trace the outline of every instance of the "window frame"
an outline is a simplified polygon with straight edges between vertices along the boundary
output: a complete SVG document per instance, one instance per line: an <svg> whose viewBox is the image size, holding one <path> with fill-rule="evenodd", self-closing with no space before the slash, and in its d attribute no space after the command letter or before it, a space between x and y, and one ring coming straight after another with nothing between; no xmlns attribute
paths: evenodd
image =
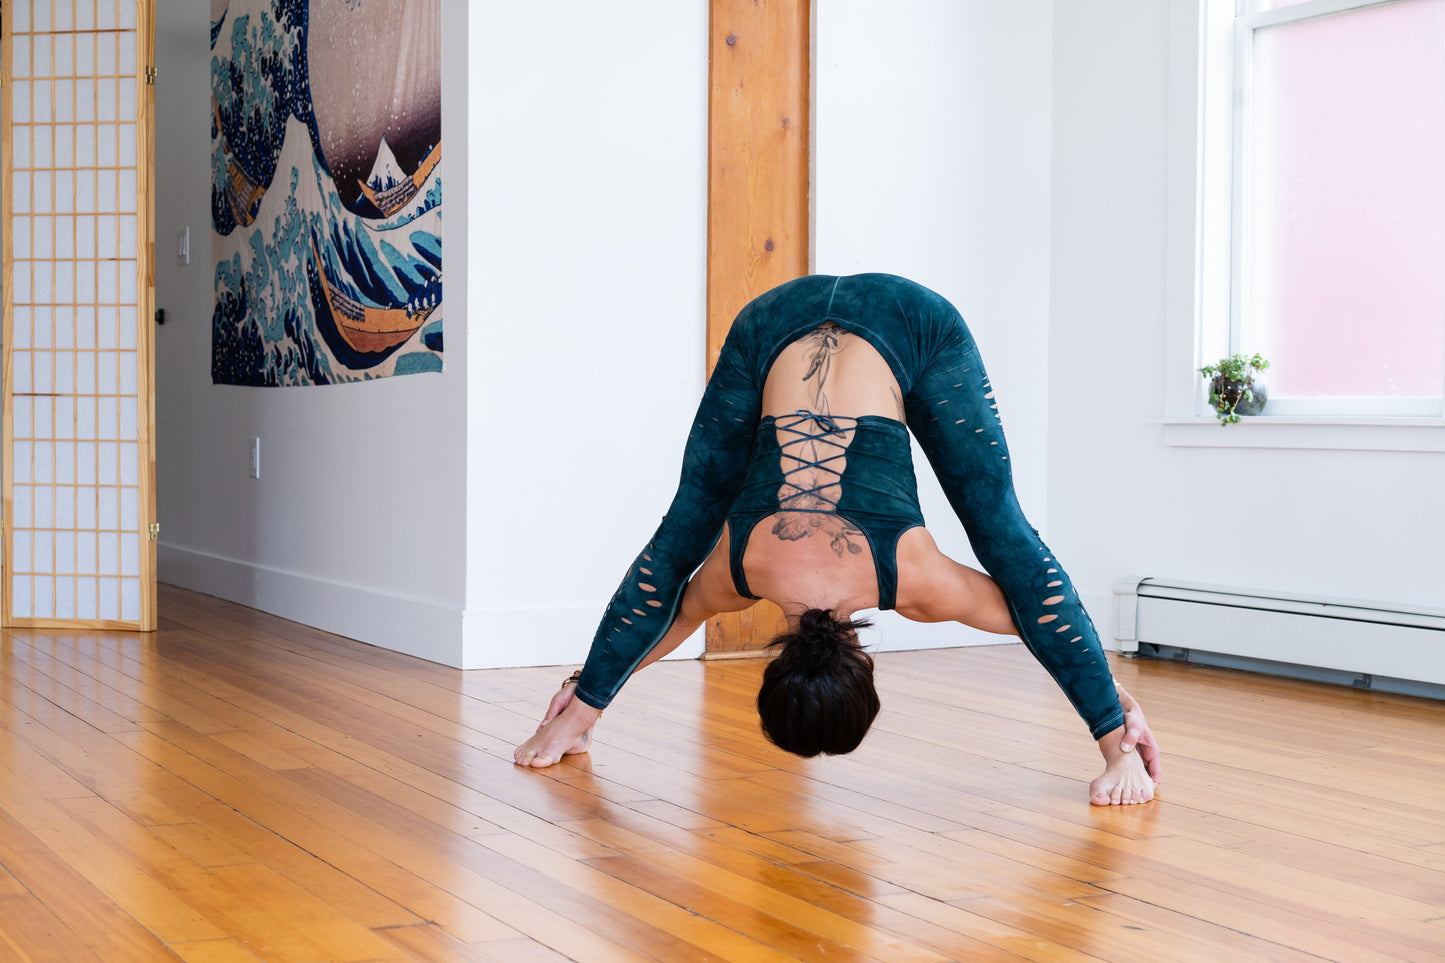
<svg viewBox="0 0 1445 963"><path fill-rule="evenodd" d="M1269 411L1221 431L1208 405L1207 386L1196 371L1202 364L1237 350L1242 289L1242 212L1248 188L1241 173L1247 120L1250 45L1257 29L1398 2L1402 0L1312 0L1272 10L1252 12L1243 9L1247 0L1172 0L1170 24L1168 229L1166 295L1166 361L1168 372L1163 423L1165 444L1194 446L1319 448L1361 450L1445 451L1445 400L1428 399L1428 407L1410 399L1365 399L1351 407L1340 398L1271 400Z"/></svg>

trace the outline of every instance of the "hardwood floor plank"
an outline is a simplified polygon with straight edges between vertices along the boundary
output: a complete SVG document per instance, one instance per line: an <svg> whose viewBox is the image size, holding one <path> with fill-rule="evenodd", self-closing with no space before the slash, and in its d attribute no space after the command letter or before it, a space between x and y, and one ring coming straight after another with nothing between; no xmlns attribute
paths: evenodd
<svg viewBox="0 0 1445 963"><path fill-rule="evenodd" d="M734 912L764 912L783 923L827 939L840 941L856 950L882 959L929 958L933 954L903 940L855 927L847 915L826 906L818 898L818 888L809 886L810 881L793 870L750 857L741 866L729 858L726 850L707 846L705 839L683 837L684 850L665 843L649 844L646 837L624 828L615 820L592 822L588 825L616 841L615 848L636 854L630 863L617 856L588 861L590 865L625 874L633 880L652 879L667 881L667 886L693 885L713 894L718 906ZM779 882L784 875L812 892L798 892L796 887ZM762 888L750 882L761 876L772 881ZM833 891L843 899L851 895L841 890ZM891 937L878 944L880 934Z"/></svg>
<svg viewBox="0 0 1445 963"><path fill-rule="evenodd" d="M1224 889L1201 884L1193 876L1154 871L1145 876L1112 880L1100 888L1169 909L1178 914L1193 916L1248 935L1269 944L1278 944L1328 959L1364 963L1383 963L1387 961L1437 959L1445 944L1438 936L1410 934L1402 939L1395 935L1371 932L1371 927L1356 927L1352 921L1312 911L1311 907L1277 900L1270 891L1234 886Z"/></svg>
<svg viewBox="0 0 1445 963"><path fill-rule="evenodd" d="M429 923L400 927L389 927L376 930L376 934L393 943L406 954L407 958L422 963L485 963L491 958L485 951L458 939L439 926ZM520 941L514 939L506 941L514 946Z"/></svg>
<svg viewBox="0 0 1445 963"><path fill-rule="evenodd" d="M215 940L171 944L169 948L187 963L261 963L262 959L251 952L239 942L233 939L226 938Z"/></svg>
<svg viewBox="0 0 1445 963"><path fill-rule="evenodd" d="M773 961L799 960L818 961L839 959L867 963L876 961L940 959L921 947L908 948L900 943L873 951L848 944L845 937L829 935L821 922L802 923L784 906L765 910L734 893L721 892L692 876L680 876L644 858L635 856L616 856L590 862L593 866L611 877L647 892L681 901L722 926L745 928L752 948L742 956L716 958Z"/></svg>
<svg viewBox="0 0 1445 963"><path fill-rule="evenodd" d="M97 812L105 810L128 822L125 816L98 797L90 796L64 800L8 800L4 805L4 812L45 844L48 850L91 883L103 896L163 942L216 939L226 935L162 881L148 873L174 853L151 852L139 867L123 852L110 845L106 835L84 819L76 818L75 812ZM130 827L140 828L131 821Z"/></svg>
<svg viewBox="0 0 1445 963"><path fill-rule="evenodd" d="M782 959L725 925L720 925L706 909L690 905L687 910L678 905L677 878L662 894L606 871L618 856L597 857L579 861L537 849L529 843L501 835L482 840L483 844L523 865L535 868L557 886L591 894L615 908L624 908L629 916L646 922L684 942L688 958L726 960L745 959Z"/></svg>
<svg viewBox="0 0 1445 963"><path fill-rule="evenodd" d="M834 863L802 860L793 857L804 854L766 839L731 828L724 837L714 832L685 834L648 832L649 826L639 824L630 831L647 832L647 837L661 844L661 851L677 849L738 876L765 881L770 888L913 943L923 950L954 958L976 959L982 953L998 955L998 948L908 914L892 911L878 902L879 895L907 892L880 879ZM591 822L593 831L612 835L625 830L615 820ZM624 867L641 881L647 873L634 867ZM676 872L666 872L662 878L676 880ZM623 864L607 862L610 871ZM622 847L641 852L642 846ZM709 846L704 840L724 843Z"/></svg>
<svg viewBox="0 0 1445 963"><path fill-rule="evenodd" d="M0 731L0 800L18 795L55 799L94 795L91 790L28 744L25 727L31 722L16 719Z"/></svg>
<svg viewBox="0 0 1445 963"><path fill-rule="evenodd" d="M491 963L566 963L567 958L537 941L525 938L491 941L471 945L472 949L479 954L479 959Z"/></svg>
<svg viewBox="0 0 1445 963"><path fill-rule="evenodd" d="M162 686L164 662L153 646L139 645L122 635L73 638L61 635L46 636L48 657L56 663L64 665L77 676L85 676L88 688L116 690L112 701L125 701L116 711L141 706L151 711L147 718L170 718L204 732L222 731L228 727L223 721L207 712L206 708L192 705L174 691ZM15 635L34 640L38 632L31 631Z"/></svg>
<svg viewBox="0 0 1445 963"><path fill-rule="evenodd" d="M312 842L303 836L298 843L285 838L273 828L257 821L225 804L217 803L198 821L202 831L227 850L234 850L246 856L238 862L256 862L291 880L318 898L368 927L410 925L421 921L421 917L409 910L396 897L408 891L402 886L395 892L370 886L338 866L302 847ZM158 834L165 836L172 830L183 827L158 827ZM224 859L214 865L232 865L236 860ZM424 893L420 905L427 905Z"/></svg>
<svg viewBox="0 0 1445 963"><path fill-rule="evenodd" d="M972 912L968 903L950 903L912 892L881 896L878 902L905 914L966 938L987 949L987 954L978 958L997 959L1001 958L1070 963L1086 963L1090 961L1110 961L1113 957L1098 957L1052 939L1051 934L1033 933Z"/></svg>
<svg viewBox="0 0 1445 963"><path fill-rule="evenodd" d="M56 934L54 946L69 947L74 953L73 959L84 960L93 957L107 963L147 963L173 957L166 948L87 878L50 849L50 839L43 840L31 832L4 809L0 807L0 864L64 929ZM48 953L50 944L37 948L22 948L27 952Z"/></svg>
<svg viewBox="0 0 1445 963"><path fill-rule="evenodd" d="M343 963L395 956L391 945L368 929L347 918L267 868L255 863L210 868L203 878L188 882L186 889L191 898L204 901L209 911L237 941L264 959L298 963L323 959Z"/></svg>
<svg viewBox="0 0 1445 963"><path fill-rule="evenodd" d="M0 865L0 959L41 963L102 962L43 902Z"/></svg>
<svg viewBox="0 0 1445 963"><path fill-rule="evenodd" d="M439 921L462 938L488 939L510 934L510 929L490 915L433 883L373 853L355 839L329 825L324 816L319 822L272 798L266 791L237 778L152 733L126 733L118 737L133 740L132 748L190 782L258 826L318 858L419 917ZM363 839L371 835L369 827L360 834Z"/></svg>
<svg viewBox="0 0 1445 963"><path fill-rule="evenodd" d="M1076 901L1082 905L1092 907L1121 921L1121 925L1133 924L1148 927L1172 936L1170 954L1182 955L1185 960L1267 959L1273 963L1316 963L1322 957L1278 943L1267 943L1249 934L1182 912L1177 912L1145 900L1112 893L1103 893Z"/></svg>
<svg viewBox="0 0 1445 963"><path fill-rule="evenodd" d="M1085 900L1020 899L1018 893L1010 893L1007 899L991 897L971 900L959 905L969 912L1027 933L1048 933L1051 941L1063 943L1101 960L1154 960L1194 963L1204 957L1198 944L1181 944L1170 931L1103 913Z"/></svg>
<svg viewBox="0 0 1445 963"><path fill-rule="evenodd" d="M97 686L92 679L71 669L38 644L11 641L15 651L17 672L12 678L28 687L39 697L54 704L104 732L115 732L135 729L139 721L131 716L138 715L148 719L155 717L149 710L121 698L116 690ZM105 703L116 705L123 711L118 712Z"/></svg>

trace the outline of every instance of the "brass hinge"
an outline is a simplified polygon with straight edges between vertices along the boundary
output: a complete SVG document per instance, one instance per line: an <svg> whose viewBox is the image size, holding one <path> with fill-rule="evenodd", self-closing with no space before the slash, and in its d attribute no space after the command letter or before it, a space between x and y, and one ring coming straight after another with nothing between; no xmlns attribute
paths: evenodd
<svg viewBox="0 0 1445 963"><path fill-rule="evenodd" d="M157 542L160 529L160 526L158 522L154 522L149 525L148 530L148 540Z"/></svg>
<svg viewBox="0 0 1445 963"><path fill-rule="evenodd" d="M144 73L144 82L148 85L155 85L158 72L156 66L146 66Z"/></svg>

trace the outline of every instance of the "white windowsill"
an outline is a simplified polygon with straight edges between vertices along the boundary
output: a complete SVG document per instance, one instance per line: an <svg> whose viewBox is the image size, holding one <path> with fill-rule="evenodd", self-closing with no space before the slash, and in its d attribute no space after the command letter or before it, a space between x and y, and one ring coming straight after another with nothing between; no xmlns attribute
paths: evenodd
<svg viewBox="0 0 1445 963"><path fill-rule="evenodd" d="M1445 452L1445 417L1316 417L1259 415L1242 417L1238 423L1222 427L1215 417L1179 417L1155 419L1154 423L1162 425L1164 444L1174 447L1255 448Z"/></svg>

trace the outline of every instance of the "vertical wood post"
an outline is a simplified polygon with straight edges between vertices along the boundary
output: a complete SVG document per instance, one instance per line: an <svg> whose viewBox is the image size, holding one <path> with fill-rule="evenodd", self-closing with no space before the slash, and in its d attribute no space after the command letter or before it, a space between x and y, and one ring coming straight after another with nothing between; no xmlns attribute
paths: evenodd
<svg viewBox="0 0 1445 963"><path fill-rule="evenodd" d="M810 0L710 0L709 181L707 269L707 369L710 374L734 316L748 301L774 286L809 273ZM708 655L757 651L783 629L784 620L778 607L763 602L744 612L717 616L707 627Z"/></svg>

